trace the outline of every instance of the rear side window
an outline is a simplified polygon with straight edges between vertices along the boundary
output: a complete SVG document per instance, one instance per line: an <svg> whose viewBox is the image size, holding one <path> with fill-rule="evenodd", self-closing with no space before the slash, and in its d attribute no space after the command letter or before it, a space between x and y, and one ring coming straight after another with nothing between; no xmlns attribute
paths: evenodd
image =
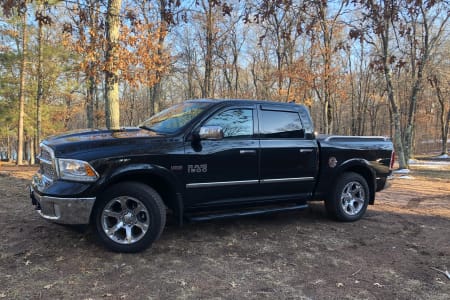
<svg viewBox="0 0 450 300"><path fill-rule="evenodd" d="M300 120L298 113L294 112L276 111L265 110L261 110L260 113L261 118L260 122L261 138L304 138L304 134L303 127Z"/></svg>

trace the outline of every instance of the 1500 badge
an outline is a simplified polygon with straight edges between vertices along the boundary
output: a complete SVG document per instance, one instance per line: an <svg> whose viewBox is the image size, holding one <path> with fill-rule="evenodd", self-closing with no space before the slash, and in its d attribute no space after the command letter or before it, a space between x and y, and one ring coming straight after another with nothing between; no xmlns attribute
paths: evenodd
<svg viewBox="0 0 450 300"><path fill-rule="evenodd" d="M187 169L188 173L207 173L207 164L203 164L199 165L187 165Z"/></svg>

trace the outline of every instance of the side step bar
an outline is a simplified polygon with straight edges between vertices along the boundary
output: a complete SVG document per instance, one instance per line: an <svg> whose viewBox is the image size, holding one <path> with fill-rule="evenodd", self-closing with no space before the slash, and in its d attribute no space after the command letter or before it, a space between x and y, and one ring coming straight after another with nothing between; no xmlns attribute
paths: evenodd
<svg viewBox="0 0 450 300"><path fill-rule="evenodd" d="M299 205L282 207L258 209L258 210L239 211L224 213L211 214L193 215L185 215L187 221L194 222L209 221L207 220L221 219L250 216L260 215L281 212L300 210L307 208L309 206L306 204Z"/></svg>

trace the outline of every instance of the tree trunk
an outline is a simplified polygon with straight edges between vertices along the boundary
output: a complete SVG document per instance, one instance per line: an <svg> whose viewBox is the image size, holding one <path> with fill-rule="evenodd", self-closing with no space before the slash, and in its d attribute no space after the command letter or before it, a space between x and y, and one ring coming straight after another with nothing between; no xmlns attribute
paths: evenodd
<svg viewBox="0 0 450 300"><path fill-rule="evenodd" d="M448 154L448 137L450 126L450 107L449 110L448 109L446 120L444 118L443 122L444 124L442 127L442 149L441 154L444 155Z"/></svg>
<svg viewBox="0 0 450 300"><path fill-rule="evenodd" d="M119 59L119 45L120 23L119 15L121 6L122 0L108 0L108 5L106 22L107 42L105 77L106 85L106 95L105 104L106 124L107 128L115 130L120 129L120 116L119 93L119 70L118 65Z"/></svg>
<svg viewBox="0 0 450 300"><path fill-rule="evenodd" d="M430 80L432 85L435 89L440 107L440 114L439 118L441 130L441 142L442 140L441 149L441 155L448 154L448 136L450 124L450 107L449 107L446 115L446 108L445 101L441 90L440 81L435 74Z"/></svg>
<svg viewBox="0 0 450 300"><path fill-rule="evenodd" d="M34 139L35 138L31 137L29 139L29 163L30 165L34 165L35 163L35 146Z"/></svg>
<svg viewBox="0 0 450 300"><path fill-rule="evenodd" d="M93 128L98 127L98 121L96 115L98 111L98 107L96 107L97 91L98 74L97 67L93 62L89 62L88 67L85 73L87 77L86 104L86 108L87 128ZM94 30L99 26L99 17L100 5L99 1L91 0L88 1L89 9L89 31ZM96 45L98 37L94 36L89 32L89 40L88 48L90 53L94 53L96 50L97 45ZM85 30L85 28L80 25L80 31Z"/></svg>
<svg viewBox="0 0 450 300"><path fill-rule="evenodd" d="M212 97L212 74L213 68L212 64L213 56L213 16L212 5L208 2L208 6L205 10L207 14L206 18L206 47L205 62L205 66L204 83L202 91L202 98L208 98Z"/></svg>
<svg viewBox="0 0 450 300"><path fill-rule="evenodd" d="M394 145L398 159L400 169L404 169L409 167L406 160L404 155L404 151L402 142L401 125L399 106L395 97L390 68L389 61L389 41L390 19L388 18L384 20L385 24L384 34L381 36L383 49L383 68L386 82L388 97L392 113L393 124L394 128Z"/></svg>
<svg viewBox="0 0 450 300"><path fill-rule="evenodd" d="M90 128L94 128L94 102L96 91L96 87L95 78L91 75L89 75L88 81L87 94L86 103L87 123L87 127Z"/></svg>
<svg viewBox="0 0 450 300"><path fill-rule="evenodd" d="M19 98L19 109L18 130L17 153L17 158L16 165L23 165L23 158L24 150L23 152L24 140L24 107L25 97L24 93L25 85L26 49L27 43L27 35L26 12L23 12L22 19L23 26L22 29L22 51L21 66L20 75Z"/></svg>
<svg viewBox="0 0 450 300"><path fill-rule="evenodd" d="M9 132L9 126L7 123L6 129L7 128L6 132L7 134L7 156L8 162L11 162L12 158L12 144L10 139L10 135L8 134Z"/></svg>
<svg viewBox="0 0 450 300"><path fill-rule="evenodd" d="M404 134L404 144L405 158L407 161L412 157L413 153L413 141L414 133L415 117L417 109L417 100L418 94L421 89L422 82L424 69L428 61L430 48L429 41L429 35L427 23L425 15L424 16L424 37L423 48L420 52L421 54L420 60L418 63L418 69L413 86L409 99L409 103L408 118L406 128ZM412 65L413 75L416 68L415 64L415 58L417 50L416 45L413 41L411 47L412 47L411 54ZM413 29L413 36L416 37L416 24L414 24Z"/></svg>
<svg viewBox="0 0 450 300"><path fill-rule="evenodd" d="M42 21L38 21L38 70L37 86L36 109L36 141L35 146L38 147L41 140L42 126L42 121L41 104L43 100L43 44L43 25ZM39 10L43 11L42 10L42 4L39 4ZM35 153L38 150L35 148Z"/></svg>
<svg viewBox="0 0 450 300"><path fill-rule="evenodd" d="M163 57L165 38L168 25L165 19L166 10L167 2L166 0L160 0L159 8L160 20L160 25L158 31L159 31L158 42L157 57ZM160 109L162 85L161 84L162 77L163 75L161 71L157 70L155 72L155 78L156 82L152 88L152 94L151 92L152 100L151 98L152 106L152 110L153 114L158 113Z"/></svg>

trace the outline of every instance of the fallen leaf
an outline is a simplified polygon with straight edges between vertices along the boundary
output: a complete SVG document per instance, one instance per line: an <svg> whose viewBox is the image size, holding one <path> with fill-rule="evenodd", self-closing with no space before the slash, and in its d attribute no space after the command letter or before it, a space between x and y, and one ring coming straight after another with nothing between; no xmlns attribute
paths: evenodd
<svg viewBox="0 0 450 300"><path fill-rule="evenodd" d="M345 286L344 285L343 283L342 283L336 283L336 287L340 288Z"/></svg>
<svg viewBox="0 0 450 300"><path fill-rule="evenodd" d="M65 259L61 256L55 259L57 260L55 261L59 262L64 260Z"/></svg>
<svg viewBox="0 0 450 300"><path fill-rule="evenodd" d="M48 289L50 289L56 284L54 283L46 285L45 284L44 289L50 290Z"/></svg>
<svg viewBox="0 0 450 300"><path fill-rule="evenodd" d="M236 284L233 280L230 284L233 288L237 287L237 282Z"/></svg>
<svg viewBox="0 0 450 300"><path fill-rule="evenodd" d="M375 282L377 283L372 284L375 286L379 288L383 287L383 285L379 283Z"/></svg>
<svg viewBox="0 0 450 300"><path fill-rule="evenodd" d="M4 293L0 293L0 298L5 298L6 296L6 294Z"/></svg>
<svg viewBox="0 0 450 300"><path fill-rule="evenodd" d="M31 264L32 262L28 260L26 261L25 262L26 267L27 266Z"/></svg>

